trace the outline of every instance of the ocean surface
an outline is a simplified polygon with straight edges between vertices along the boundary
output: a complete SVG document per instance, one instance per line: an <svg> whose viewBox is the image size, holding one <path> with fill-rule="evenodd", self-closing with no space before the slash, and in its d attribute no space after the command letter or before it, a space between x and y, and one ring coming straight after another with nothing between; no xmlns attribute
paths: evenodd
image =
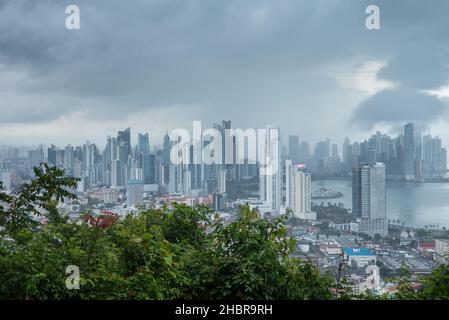
<svg viewBox="0 0 449 320"><path fill-rule="evenodd" d="M386 201L387 219L396 220L400 219L400 223L405 222L405 225L411 227L423 227L427 225L432 225L449 228L449 183L434 183L428 182L424 183L404 182L387 182L386 191ZM314 203L327 202L335 203L342 202L346 208L352 208L352 182L349 180L320 180L311 182L313 191L323 187L344 193L342 198L333 199L313 200Z"/></svg>

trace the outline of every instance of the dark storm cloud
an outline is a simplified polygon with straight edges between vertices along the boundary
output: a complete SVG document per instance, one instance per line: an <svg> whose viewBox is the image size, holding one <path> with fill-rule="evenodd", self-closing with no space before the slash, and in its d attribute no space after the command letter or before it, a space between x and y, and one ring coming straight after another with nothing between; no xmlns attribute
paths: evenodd
<svg viewBox="0 0 449 320"><path fill-rule="evenodd" d="M417 43L406 44L396 52L388 65L378 72L378 77L395 82L397 86L393 89L380 92L360 104L353 114L352 123L364 129L371 129L375 124L382 123L399 124L405 121L412 121L427 126L441 119L448 121L448 101L429 95L422 91L443 86L448 84L448 66L449 58L446 51L441 48L447 45L441 42L436 43L427 39Z"/></svg>
<svg viewBox="0 0 449 320"><path fill-rule="evenodd" d="M417 43L406 44L395 53L385 68L379 72L378 77L398 82L403 86L420 90L434 88L448 83L449 77L449 55L445 48L447 43L431 41L426 39Z"/></svg>
<svg viewBox="0 0 449 320"><path fill-rule="evenodd" d="M372 129L373 125L377 123L386 123L393 124L409 121L423 124L424 125L439 119L441 117L448 117L447 105L440 100L423 93L408 89L397 89L393 90L385 90L376 94L371 98L361 103L357 110L353 113L353 121L357 121L358 124L366 129Z"/></svg>
<svg viewBox="0 0 449 320"><path fill-rule="evenodd" d="M281 121L286 130L297 130L297 119L289 114L300 114L318 118L337 100L351 111L355 108L344 98L350 94L339 87L331 73L317 74L313 71L329 64L342 64L361 57L373 60L385 60L387 64L379 74L380 78L398 83L398 91L381 92L361 104L352 117L354 123L365 128L389 120L381 114L390 114L390 121L401 121L414 114L419 115L428 107L436 116L423 115L423 119L434 120L444 113L440 100L422 95L419 91L447 84L447 39L449 2L443 0L435 1L426 6L422 1L381 1L287 0L283 1L255 0L244 1L168 0L135 1L101 0L55 1L5 0L0 7L0 63L13 71L23 72L26 76L9 88L0 105L0 109L9 108L0 122L44 122L75 111L86 111L91 117L104 120L123 117L124 111L131 113L175 105L186 114L192 106L203 108L199 115L213 121L219 117ZM64 28L65 6L76 3L81 8L81 31L68 31ZM365 9L368 4L378 4L381 9L381 31L369 31L364 28ZM24 113L37 105L41 108L25 118ZM393 102L408 100L409 110ZM341 130L342 123L334 123L334 130Z"/></svg>
<svg viewBox="0 0 449 320"><path fill-rule="evenodd" d="M24 94L47 93L48 97L41 102L47 112L34 119L41 122L47 114L49 119L74 110L70 102L63 106L53 100L52 95L61 95L79 104L78 109L89 109L93 116L114 118L123 116L123 109L132 112L169 105L205 105L210 110L228 109L238 113L243 111L267 110L277 105L291 104L290 100L298 100L295 92L302 91L289 83L279 84L278 79L295 83L300 87L304 77L290 77L289 73L299 73L310 66L337 54L348 54L346 47L336 46L339 41L331 30L336 19L346 10L327 1L306 1L299 6L297 1L286 1L281 4L271 1L235 1L164 0L123 2L125 1L76 1L81 10L81 30L72 32L64 29L64 9L67 2L41 1L10 1L0 12L1 28L8 31L0 35L0 63L25 67L31 80L20 83L19 92ZM283 93L284 101L272 101L280 87L292 88ZM22 111L29 106L17 107L17 121L23 121ZM349 21L362 20L362 7ZM2 121L14 121L12 113ZM351 28L347 24L342 32L346 33ZM91 99L91 104L83 103L83 99ZM310 33L317 33L316 37L311 38Z"/></svg>
<svg viewBox="0 0 449 320"><path fill-rule="evenodd" d="M353 113L352 122L360 127L368 129L379 123L399 124L405 121L414 121L426 126L441 119L448 120L448 102L428 95L422 91L449 85L449 40L448 36L449 22L446 17L449 10L448 2L438 1L426 6L422 1L392 1L380 3L385 22L384 28L391 27L392 31L389 36L389 41L382 45L389 54L388 64L378 73L378 77L396 83L396 89L379 92L367 100L363 101Z"/></svg>

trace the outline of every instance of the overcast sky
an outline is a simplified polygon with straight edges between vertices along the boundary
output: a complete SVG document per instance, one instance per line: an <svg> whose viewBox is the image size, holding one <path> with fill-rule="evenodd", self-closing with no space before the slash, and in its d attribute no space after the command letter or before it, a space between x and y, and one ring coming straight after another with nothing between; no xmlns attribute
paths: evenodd
<svg viewBox="0 0 449 320"><path fill-rule="evenodd" d="M234 128L261 128L270 122L280 125L283 136L292 132L313 143L328 137L339 145L347 135L351 140L365 138L379 128L394 135L406 121L419 121L432 133L440 135L449 144L448 102L449 92L448 66L449 60L449 0L424 1L296 0L79 0L64 1L44 0L0 0L0 144L17 144L26 145L42 143L78 144L88 140L104 145L107 135L116 135L117 130L132 126L133 136L140 132L149 132L152 145L157 144L166 131L176 128L191 128L193 120L202 120L205 127L222 119L232 120ZM81 12L81 29L69 31L65 27L65 7L70 4L78 5ZM371 3L380 7L381 30L365 29L365 9Z"/></svg>

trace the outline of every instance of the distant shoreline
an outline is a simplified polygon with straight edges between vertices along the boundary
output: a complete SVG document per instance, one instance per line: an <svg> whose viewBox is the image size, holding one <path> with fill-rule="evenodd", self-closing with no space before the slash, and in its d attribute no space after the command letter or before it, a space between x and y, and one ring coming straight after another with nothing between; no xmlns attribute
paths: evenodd
<svg viewBox="0 0 449 320"><path fill-rule="evenodd" d="M387 184L389 182L397 182L411 184L432 183L449 183L449 178L442 179L424 180L415 180L395 179L387 178L386 180ZM312 181L352 181L352 177L315 177L315 179L312 175Z"/></svg>

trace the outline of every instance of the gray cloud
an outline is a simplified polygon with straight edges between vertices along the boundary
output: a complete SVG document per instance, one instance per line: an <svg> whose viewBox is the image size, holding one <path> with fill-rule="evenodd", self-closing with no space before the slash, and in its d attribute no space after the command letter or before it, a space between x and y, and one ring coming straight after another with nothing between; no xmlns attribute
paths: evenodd
<svg viewBox="0 0 449 320"><path fill-rule="evenodd" d="M448 106L442 101L436 98L423 93L408 89L395 89L393 90L385 90L376 94L371 98L361 103L355 111L353 115L353 120L365 129L370 130L378 123L394 124L409 121L424 125L428 124L441 118L447 118L448 114Z"/></svg>
<svg viewBox="0 0 449 320"><path fill-rule="evenodd" d="M351 123L365 129L372 129L376 124L385 123L397 125L407 121L414 121L426 127L441 119L447 120L447 102L426 94L421 91L448 85L449 76L449 57L448 53L449 41L445 30L449 27L448 21L444 17L449 8L447 3L438 1L431 6L427 6L417 1L381 3L382 13L385 13L386 23L385 28L391 27L392 31L388 41L382 44L389 52L387 65L378 74L379 78L391 81L396 84L396 88L380 92L367 100L362 101L353 114ZM398 14L397 10L401 10L402 14Z"/></svg>
<svg viewBox="0 0 449 320"><path fill-rule="evenodd" d="M373 1L296 0L275 1L261 0L240 1L166 0L137 1L99 0L56 1L4 0L0 9L0 65L13 73L19 71L26 76L0 92L0 123L45 123L74 112L85 112L92 118L101 121L126 118L126 115L169 107L174 108L173 118L212 121L222 118L231 119L241 126L260 126L275 120L287 131L317 137L315 122L323 122L321 135L368 128L380 122L405 121L412 114L432 122L440 117L428 113L443 116L444 108L441 101L423 95L418 91L447 84L447 12L449 3L443 0L433 1L431 6L419 1L374 1L381 8L381 31L369 31L364 28L365 7ZM326 66L343 64L362 59L387 61L385 68L379 72L378 78L400 83L398 91L380 92L368 101L364 94L340 87L331 71L323 72ZM65 5L77 3L81 10L81 31L67 31L64 27ZM8 82L7 76L0 73L0 83ZM408 102L408 107L398 106L397 101Z"/></svg>

